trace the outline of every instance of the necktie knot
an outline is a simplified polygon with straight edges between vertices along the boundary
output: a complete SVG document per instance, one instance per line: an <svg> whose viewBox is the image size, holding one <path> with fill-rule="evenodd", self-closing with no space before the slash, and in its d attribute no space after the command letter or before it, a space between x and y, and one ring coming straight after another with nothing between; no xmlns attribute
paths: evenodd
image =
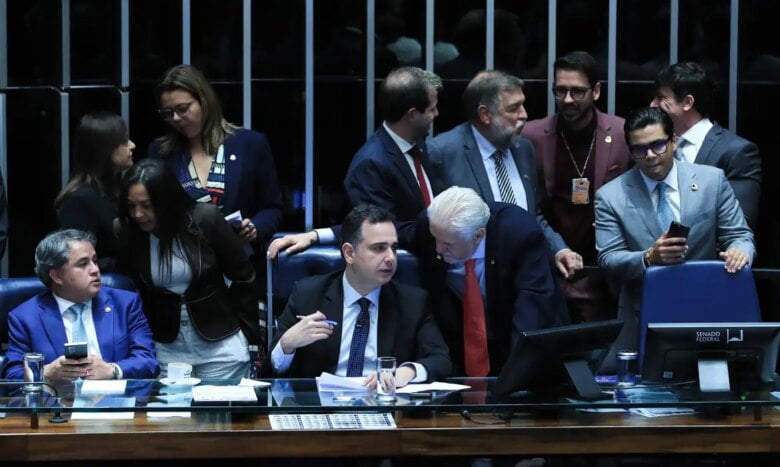
<svg viewBox="0 0 780 467"><path fill-rule="evenodd" d="M413 145L408 151L408 152L413 159L418 160L422 157L422 152L418 145Z"/></svg>
<svg viewBox="0 0 780 467"><path fill-rule="evenodd" d="M495 163L503 163L503 155L501 151L500 150L496 150L492 155L491 157L494 159Z"/></svg>

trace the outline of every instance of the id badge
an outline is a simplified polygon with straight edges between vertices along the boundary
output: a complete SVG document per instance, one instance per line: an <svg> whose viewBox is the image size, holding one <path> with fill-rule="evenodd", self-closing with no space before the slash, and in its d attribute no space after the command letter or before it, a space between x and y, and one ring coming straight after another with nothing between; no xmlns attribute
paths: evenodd
<svg viewBox="0 0 780 467"><path fill-rule="evenodd" d="M573 204L589 204L589 193L590 181L586 178L573 178L572 181L572 190L571 199Z"/></svg>

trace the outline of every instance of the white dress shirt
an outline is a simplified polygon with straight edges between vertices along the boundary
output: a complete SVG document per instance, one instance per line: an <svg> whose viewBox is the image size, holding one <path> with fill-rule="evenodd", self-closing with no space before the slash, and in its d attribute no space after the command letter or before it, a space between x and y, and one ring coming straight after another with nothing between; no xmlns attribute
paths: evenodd
<svg viewBox="0 0 780 467"><path fill-rule="evenodd" d="M472 124L471 129L477 143L490 184L494 199L501 202L502 199L496 175L495 161L491 155L498 149L476 130ZM502 150L502 159L507 172L515 199L518 206L528 210L527 198L524 186L518 169L515 163L509 148Z"/></svg>
<svg viewBox="0 0 780 467"><path fill-rule="evenodd" d="M102 358L100 348L92 315L92 301L91 300L81 303L85 306L82 312L82 320L87 334L88 354L95 354ZM76 303L53 294L63 320L67 341L72 343L74 322L74 316L71 312L66 313L69 308Z"/></svg>
<svg viewBox="0 0 780 467"><path fill-rule="evenodd" d="M714 125L708 118L704 118L687 130L679 139L685 142L678 141L678 154L682 155L683 160L689 163L694 163L699 151L702 146L707 134Z"/></svg>

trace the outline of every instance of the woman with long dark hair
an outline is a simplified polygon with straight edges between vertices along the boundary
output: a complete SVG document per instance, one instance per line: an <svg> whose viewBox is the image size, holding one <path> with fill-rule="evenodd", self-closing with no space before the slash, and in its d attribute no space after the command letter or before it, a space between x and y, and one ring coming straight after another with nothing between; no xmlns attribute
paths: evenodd
<svg viewBox="0 0 780 467"><path fill-rule="evenodd" d="M60 229L73 228L92 232L97 238L96 250L100 269L105 272L114 270L119 248L113 232L113 223L118 215L116 200L118 192L118 180L122 172L132 166L135 145L129 138L127 125L120 115L104 112L88 113L82 117L74 134L73 160L74 169L70 180L56 198L54 204Z"/></svg>
<svg viewBox="0 0 780 467"><path fill-rule="evenodd" d="M120 238L125 246L126 262L142 295L145 312L153 334L161 367L166 370L169 362L187 362L193 366L193 376L210 379L239 378L248 374L249 362L248 344L258 344L260 336L258 321L258 292L254 284L255 272L244 252L242 244L216 206L208 203L196 203L184 190L173 172L161 160L147 159L133 166L123 177L119 194Z"/></svg>

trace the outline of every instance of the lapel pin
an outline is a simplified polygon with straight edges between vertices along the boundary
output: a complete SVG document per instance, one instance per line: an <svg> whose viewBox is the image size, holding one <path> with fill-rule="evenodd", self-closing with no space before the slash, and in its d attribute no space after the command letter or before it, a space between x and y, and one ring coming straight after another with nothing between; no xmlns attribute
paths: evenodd
<svg viewBox="0 0 780 467"><path fill-rule="evenodd" d="M235 154L231 154L229 157L229 158L231 161L235 161L237 158Z"/></svg>
<svg viewBox="0 0 780 467"><path fill-rule="evenodd" d="M491 259L490 262L491 265L495 265L495 260L493 259Z"/></svg>
<svg viewBox="0 0 780 467"><path fill-rule="evenodd" d="M105 306L104 309L105 312L107 313L111 311L111 307L107 306Z"/></svg>
<svg viewBox="0 0 780 467"><path fill-rule="evenodd" d="M606 142L604 143L610 144L612 141L611 135L606 135L604 141Z"/></svg>
<svg viewBox="0 0 780 467"><path fill-rule="evenodd" d="M693 191L697 191L698 189L698 185L695 183L694 182L691 186L691 190Z"/></svg>
<svg viewBox="0 0 780 467"><path fill-rule="evenodd" d="M523 178L526 179L528 179L529 178L527 174L523 174Z"/></svg>

